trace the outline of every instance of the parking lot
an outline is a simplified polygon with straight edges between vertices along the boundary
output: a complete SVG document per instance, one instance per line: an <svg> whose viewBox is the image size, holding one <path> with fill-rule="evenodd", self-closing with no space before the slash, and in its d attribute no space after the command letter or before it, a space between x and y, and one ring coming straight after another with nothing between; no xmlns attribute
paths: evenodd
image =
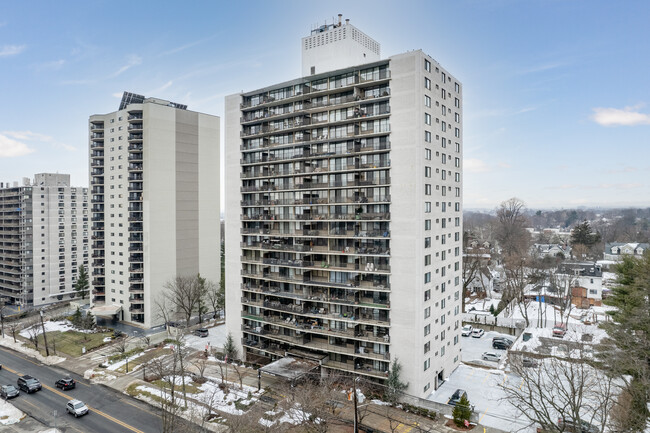
<svg viewBox="0 0 650 433"><path fill-rule="evenodd" d="M492 338L499 337L507 338L514 341L515 337L513 336L492 331L485 332L483 336L479 338L469 337L461 337L461 359L463 362L481 365L488 367L495 368L499 365L503 365L505 350L500 350L492 348ZM481 359L483 352L492 352L502 356L502 362L498 363L491 361L484 361Z"/></svg>
<svg viewBox="0 0 650 433"><path fill-rule="evenodd" d="M509 386L519 386L521 382L520 378L500 370L477 367L461 364L451 375L428 399L440 403L447 403L449 399L456 389L462 389L466 391L470 403L473 407L478 416L479 423L485 426L497 428L506 431L529 433L534 433L536 430L535 426L531 426L528 420L517 416L516 409L505 400L505 395L499 385L507 382ZM480 339L471 339L487 341L486 335Z"/></svg>

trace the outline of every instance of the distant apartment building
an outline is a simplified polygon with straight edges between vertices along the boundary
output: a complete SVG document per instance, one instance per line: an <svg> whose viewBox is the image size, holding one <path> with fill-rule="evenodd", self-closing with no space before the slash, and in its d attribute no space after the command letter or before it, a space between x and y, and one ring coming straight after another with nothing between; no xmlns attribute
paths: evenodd
<svg viewBox="0 0 650 433"><path fill-rule="evenodd" d="M0 297L5 302L25 308L39 307L77 297L74 287L79 266L88 264L88 188L70 187L70 174L41 173L36 175L33 182L24 177L22 184L6 182L0 182Z"/></svg>
<svg viewBox="0 0 650 433"><path fill-rule="evenodd" d="M218 117L187 110L186 106L168 101L125 92L118 111L103 115L92 115L89 120L92 253L91 274L93 313L106 319L118 320L148 328L163 321L156 309L156 300L160 298L164 285L176 276L200 275L218 283L220 273L219 138L220 122Z"/></svg>
<svg viewBox="0 0 650 433"><path fill-rule="evenodd" d="M462 241L462 90L460 82L429 56L418 50L381 60L379 44L347 22L317 28L302 41L304 77L226 97L226 105L226 283L227 326L247 360L264 364L289 356L311 360L326 372L344 372L384 381L393 361L398 359L402 366L402 380L409 383L408 393L427 397L460 363Z"/></svg>

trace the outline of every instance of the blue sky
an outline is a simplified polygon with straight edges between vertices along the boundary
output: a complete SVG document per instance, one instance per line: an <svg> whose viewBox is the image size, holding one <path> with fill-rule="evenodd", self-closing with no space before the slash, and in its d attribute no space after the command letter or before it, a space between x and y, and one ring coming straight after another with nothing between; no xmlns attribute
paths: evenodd
<svg viewBox="0 0 650 433"><path fill-rule="evenodd" d="M0 181L14 181L41 172L71 173L74 185L87 185L87 122L89 115L115 111L124 90L187 104L189 109L223 116L223 96L299 77L300 73L300 38L307 35L313 26L331 21L338 13L382 44L382 58L417 48L427 52L464 83L465 208L490 208L515 195L534 208L589 206L648 206L650 187L650 1L549 0L545 1L482 0L426 1L287 1L205 2L115 1L2 2L0 15Z"/></svg>

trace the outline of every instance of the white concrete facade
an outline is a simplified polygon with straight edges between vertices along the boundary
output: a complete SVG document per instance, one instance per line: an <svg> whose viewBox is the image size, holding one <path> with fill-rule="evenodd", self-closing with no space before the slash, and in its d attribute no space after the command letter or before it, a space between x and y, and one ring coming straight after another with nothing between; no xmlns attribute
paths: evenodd
<svg viewBox="0 0 650 433"><path fill-rule="evenodd" d="M380 60L380 44L347 21L343 23L324 25L312 30L311 35L303 38L301 42L302 56L302 73L303 77L352 66L364 64Z"/></svg>
<svg viewBox="0 0 650 433"><path fill-rule="evenodd" d="M247 359L263 363L289 354L319 360L325 371L343 371L384 380L393 360L399 359L410 394L426 398L460 363L462 192L462 89L460 83L423 51L413 51L382 60L313 75L226 98L226 270L227 326Z"/></svg>
<svg viewBox="0 0 650 433"><path fill-rule="evenodd" d="M219 145L220 121L218 117L190 111L164 100L150 98L130 103L122 110L104 115L90 116L91 147L91 184L93 199L93 243L92 280L94 305L114 305L119 311L117 319L147 328L157 325L162 319L155 305L166 283L176 276L192 276L198 274L218 284L220 277L220 240Z"/></svg>
<svg viewBox="0 0 650 433"><path fill-rule="evenodd" d="M22 186L0 187L0 297L4 297L9 303L26 307L39 307L57 302L68 301L78 296L74 290L79 266L88 264L88 188L70 187L70 176L66 174L43 173L36 174L33 183L26 180Z"/></svg>

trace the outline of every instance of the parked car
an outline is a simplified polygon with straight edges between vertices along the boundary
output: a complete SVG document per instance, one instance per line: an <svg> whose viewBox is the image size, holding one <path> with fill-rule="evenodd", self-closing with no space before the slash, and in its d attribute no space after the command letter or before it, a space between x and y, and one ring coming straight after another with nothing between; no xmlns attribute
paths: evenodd
<svg viewBox="0 0 650 433"><path fill-rule="evenodd" d="M87 414L89 411L88 407L80 400L69 400L66 406L66 412L72 414L77 417Z"/></svg>
<svg viewBox="0 0 650 433"><path fill-rule="evenodd" d="M553 336L555 337L562 338L565 336L566 332L566 325L564 324L556 324L553 328Z"/></svg>
<svg viewBox="0 0 650 433"><path fill-rule="evenodd" d="M484 331L483 329L474 329L472 332L471 336L474 338L479 338L483 336L485 332Z"/></svg>
<svg viewBox="0 0 650 433"><path fill-rule="evenodd" d="M17 385L19 389L24 391L28 393L36 392L42 389L41 383L36 379L31 376L27 375L22 375L17 380Z"/></svg>
<svg viewBox="0 0 650 433"><path fill-rule="evenodd" d="M76 386L76 381L70 377L65 377L55 382L55 386L62 389L63 390L74 389Z"/></svg>
<svg viewBox="0 0 650 433"><path fill-rule="evenodd" d="M482 355L482 359L488 361L499 362L501 358L501 355L498 354L493 352L484 352Z"/></svg>
<svg viewBox="0 0 650 433"><path fill-rule="evenodd" d="M498 341L493 341L492 346L494 349L501 350L506 350L510 348L511 344L510 344L506 341L500 340L496 340Z"/></svg>
<svg viewBox="0 0 650 433"><path fill-rule="evenodd" d="M193 334L196 336L204 338L204 337L208 337L209 333L208 329L204 328L200 328L200 329L195 330Z"/></svg>
<svg viewBox="0 0 650 433"><path fill-rule="evenodd" d="M0 387L0 397L6 400L10 398L13 398L18 396L19 394L19 390L15 387L12 385L4 385Z"/></svg>
<svg viewBox="0 0 650 433"><path fill-rule="evenodd" d="M585 421L579 420L579 422L567 417L563 418L558 418L558 427L563 431L574 433L599 433L600 430L595 426Z"/></svg>
<svg viewBox="0 0 650 433"><path fill-rule="evenodd" d="M472 325L467 325L463 326L461 333L462 336L470 336L472 333L473 329Z"/></svg>
<svg viewBox="0 0 650 433"><path fill-rule="evenodd" d="M452 395L447 403L453 406L457 405L460 401L463 395L467 398L467 394L465 390L459 389L457 389Z"/></svg>
<svg viewBox="0 0 650 433"><path fill-rule="evenodd" d="M505 337L494 337L492 341L493 341L493 344L496 341L503 341L510 345L514 344L513 343L513 340L510 339Z"/></svg>
<svg viewBox="0 0 650 433"><path fill-rule="evenodd" d="M538 362L534 359L533 358L523 357L522 362L522 366L525 367L537 368L538 366Z"/></svg>

